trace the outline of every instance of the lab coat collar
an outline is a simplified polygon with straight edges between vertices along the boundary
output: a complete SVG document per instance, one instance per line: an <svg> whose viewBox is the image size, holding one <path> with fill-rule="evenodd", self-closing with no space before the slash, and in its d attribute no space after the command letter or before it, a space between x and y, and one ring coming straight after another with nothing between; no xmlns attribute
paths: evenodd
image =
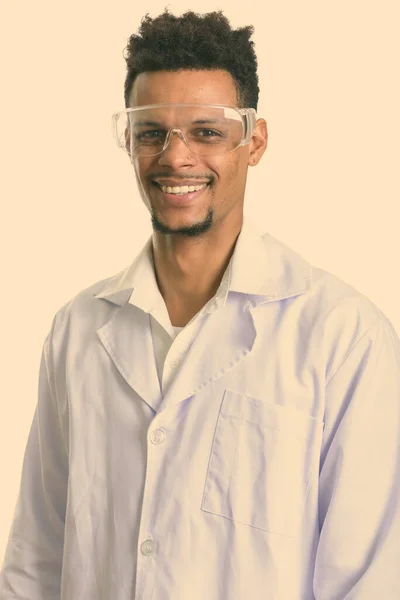
<svg viewBox="0 0 400 600"><path fill-rule="evenodd" d="M297 253L269 233L262 234L254 222L248 215L244 214L242 225L228 269L229 278L228 291L264 297L263 302L271 300L280 300L304 293L312 286L312 268L310 263ZM148 292L148 285L157 286L152 255L152 235L131 265L111 279L103 290L95 294L95 298L102 298L122 307L128 302L137 306L150 313L149 299L153 296Z"/></svg>

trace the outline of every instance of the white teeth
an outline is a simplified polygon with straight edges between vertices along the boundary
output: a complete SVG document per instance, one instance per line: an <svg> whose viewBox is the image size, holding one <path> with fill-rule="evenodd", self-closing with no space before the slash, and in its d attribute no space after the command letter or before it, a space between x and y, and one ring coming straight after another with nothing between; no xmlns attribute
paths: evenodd
<svg viewBox="0 0 400 600"><path fill-rule="evenodd" d="M161 190L164 192L168 193L181 194L186 194L190 192L198 191L206 187L208 185L207 183L202 185L196 186L173 186L175 187L167 186L161 186Z"/></svg>

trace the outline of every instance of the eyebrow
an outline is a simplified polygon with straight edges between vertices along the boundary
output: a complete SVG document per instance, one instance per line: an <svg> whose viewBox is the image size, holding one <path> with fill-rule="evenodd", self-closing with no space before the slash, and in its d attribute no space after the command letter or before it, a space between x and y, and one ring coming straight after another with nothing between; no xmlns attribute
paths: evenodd
<svg viewBox="0 0 400 600"><path fill-rule="evenodd" d="M202 118L204 119L198 119L194 121L192 121L192 124L217 124L222 123L226 121L226 119L206 119ZM153 121L143 121L143 120L135 123L136 126L159 126L160 124L159 122Z"/></svg>

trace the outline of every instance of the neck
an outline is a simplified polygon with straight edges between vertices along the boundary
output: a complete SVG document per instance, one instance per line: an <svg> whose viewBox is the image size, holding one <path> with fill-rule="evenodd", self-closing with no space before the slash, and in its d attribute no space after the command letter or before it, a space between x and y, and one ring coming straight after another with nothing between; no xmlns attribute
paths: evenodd
<svg viewBox="0 0 400 600"><path fill-rule="evenodd" d="M156 276L159 289L168 308L175 311L197 311L215 295L233 253L238 235L241 229L241 223L234 228L220 232L216 235L214 230L199 238L186 238L179 236L161 235L154 231L152 248Z"/></svg>

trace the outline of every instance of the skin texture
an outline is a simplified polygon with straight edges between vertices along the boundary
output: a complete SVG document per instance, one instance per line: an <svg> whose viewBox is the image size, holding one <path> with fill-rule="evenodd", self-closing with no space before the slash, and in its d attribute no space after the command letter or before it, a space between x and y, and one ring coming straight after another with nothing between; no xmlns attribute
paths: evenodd
<svg viewBox="0 0 400 600"><path fill-rule="evenodd" d="M151 215L153 231L153 255L157 281L169 313L173 326L184 326L216 292L233 252L243 222L243 207L248 167L258 164L266 148L268 138L267 125L265 119L258 119L250 143L222 156L199 156L190 151L178 135L173 134L165 151L157 156L136 158L132 160L139 189L144 203ZM130 107L160 103L193 103L237 106L237 96L233 78L226 70L200 71L183 70L176 72L161 71L141 73L134 82L130 98ZM208 180L212 183L191 206L173 206L163 200L162 195L151 183L153 179L159 177L181 179L199 178L203 181Z"/></svg>

